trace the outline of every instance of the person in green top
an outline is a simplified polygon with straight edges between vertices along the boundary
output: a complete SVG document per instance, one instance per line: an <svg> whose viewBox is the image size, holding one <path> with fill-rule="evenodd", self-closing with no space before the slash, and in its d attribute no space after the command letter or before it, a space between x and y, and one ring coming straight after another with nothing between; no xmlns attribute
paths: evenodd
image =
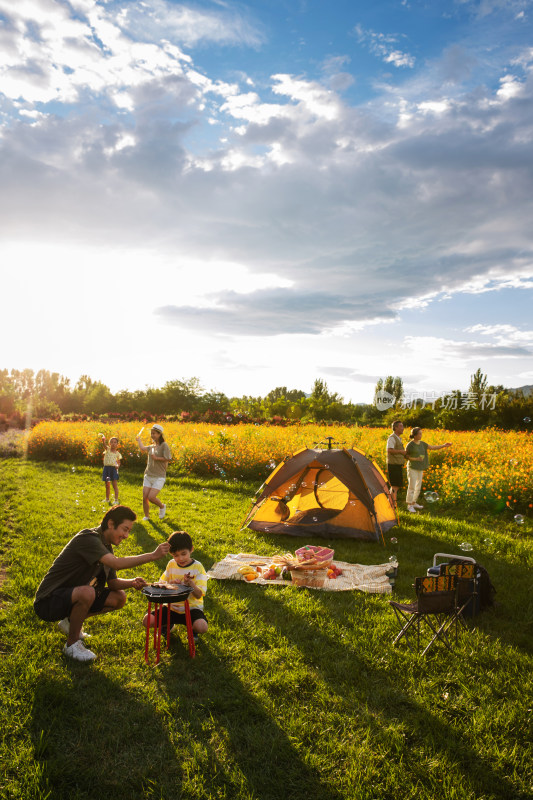
<svg viewBox="0 0 533 800"><path fill-rule="evenodd" d="M406 452L410 459L407 466L408 486L406 497L407 508L410 513L417 513L417 510L424 507L417 502L421 490L424 471L429 465L428 451L442 449L451 446L451 441L441 445L430 445L422 441L422 428L418 427L414 427L411 431L410 436L410 440L406 447Z"/></svg>

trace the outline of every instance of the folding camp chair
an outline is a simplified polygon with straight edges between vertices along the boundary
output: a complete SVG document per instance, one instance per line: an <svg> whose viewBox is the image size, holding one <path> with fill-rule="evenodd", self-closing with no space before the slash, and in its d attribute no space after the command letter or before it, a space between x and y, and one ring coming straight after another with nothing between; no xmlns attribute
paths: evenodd
<svg viewBox="0 0 533 800"><path fill-rule="evenodd" d="M435 642L441 641L448 649L452 650L452 644L450 638L450 629L455 622L455 642L457 638L457 629L458 613L457 590L458 582L456 576L428 576L415 579L415 589L417 600L411 603L399 603L395 601L390 601L401 629L393 642L394 647L403 637L410 649L419 653L424 642L423 656ZM427 635L430 637L426 644Z"/></svg>

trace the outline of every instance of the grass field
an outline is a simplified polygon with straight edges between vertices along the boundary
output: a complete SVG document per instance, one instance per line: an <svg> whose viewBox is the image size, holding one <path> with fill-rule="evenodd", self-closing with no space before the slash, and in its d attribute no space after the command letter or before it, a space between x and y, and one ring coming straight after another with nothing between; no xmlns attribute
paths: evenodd
<svg viewBox="0 0 533 800"><path fill-rule="evenodd" d="M171 648L158 667L144 666L142 617L146 603L132 590L125 608L114 615L90 619L86 624L97 659L91 666L67 661L61 652L64 640L54 624L39 622L31 607L36 588L53 559L75 531L98 524L103 514L101 472L98 466L62 463L0 459L1 559L6 575L2 586L0 626L2 692L0 797L24 800L78 800L152 798L278 800L381 800L426 799L503 800L533 797L532 707L533 703L531 569L533 554L530 520L517 527L511 510L482 516L459 508L447 517L438 504L414 518L403 514L397 534L400 570L394 596L411 600L413 577L424 573L436 551L457 552L460 542L471 542L474 555L488 570L497 591L497 608L478 617L472 631L461 636L455 653L435 648L424 659L389 644L397 628L387 597L210 581L205 605L211 628L190 661L182 634L173 633ZM170 511L163 522L136 523L129 540L117 550L118 556L152 550L177 527L190 531L196 546L195 555L207 568L229 552L247 551L270 555L297 546L293 540L239 530L258 482L171 475L162 493ZM388 560L391 546L332 540L338 560L371 564ZM122 471L121 500L141 513L139 474ZM147 578L157 578L166 560L136 570Z"/></svg>

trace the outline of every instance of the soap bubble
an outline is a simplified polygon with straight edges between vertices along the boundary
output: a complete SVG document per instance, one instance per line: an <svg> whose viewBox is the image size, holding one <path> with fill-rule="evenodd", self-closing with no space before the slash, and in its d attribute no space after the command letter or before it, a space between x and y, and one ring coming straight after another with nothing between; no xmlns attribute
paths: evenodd
<svg viewBox="0 0 533 800"><path fill-rule="evenodd" d="M394 545L398 544L398 539L395 537L391 537L390 542Z"/></svg>
<svg viewBox="0 0 533 800"><path fill-rule="evenodd" d="M493 540L489 538L485 538L484 541L485 546L490 547L493 545Z"/></svg>
<svg viewBox="0 0 533 800"><path fill-rule="evenodd" d="M267 465L270 469L274 469L276 467L276 463L274 460L270 460Z"/></svg>
<svg viewBox="0 0 533 800"><path fill-rule="evenodd" d="M395 555L391 555L388 560L390 564L391 563L396 563L397 559Z"/></svg>
<svg viewBox="0 0 533 800"><path fill-rule="evenodd" d="M97 509L95 509L97 508L93 506L91 509L92 512L95 513Z"/></svg>
<svg viewBox="0 0 533 800"><path fill-rule="evenodd" d="M514 522L515 520L516 524L522 525L524 522L524 516L520 514L516 514L514 517Z"/></svg>
<svg viewBox="0 0 533 800"><path fill-rule="evenodd" d="M235 453L231 452L229 454L228 452L228 457L230 458L234 458L234 454Z"/></svg>
<svg viewBox="0 0 533 800"><path fill-rule="evenodd" d="M324 464L324 468L327 469L329 469L329 467L330 469L329 464Z"/></svg>
<svg viewBox="0 0 533 800"><path fill-rule="evenodd" d="M473 549L474 549L472 544L468 542L462 542L459 546L459 548L463 551L473 551Z"/></svg>
<svg viewBox="0 0 533 800"><path fill-rule="evenodd" d="M71 470L74 474L76 472L76 468L74 466L73 468L72 466Z"/></svg>
<svg viewBox="0 0 533 800"><path fill-rule="evenodd" d="M523 422L526 424L530 424L531 422L531 418L527 416L525 418L524 416Z"/></svg>
<svg viewBox="0 0 533 800"><path fill-rule="evenodd" d="M314 522L318 522L318 518L316 516L312 518L313 523Z"/></svg>

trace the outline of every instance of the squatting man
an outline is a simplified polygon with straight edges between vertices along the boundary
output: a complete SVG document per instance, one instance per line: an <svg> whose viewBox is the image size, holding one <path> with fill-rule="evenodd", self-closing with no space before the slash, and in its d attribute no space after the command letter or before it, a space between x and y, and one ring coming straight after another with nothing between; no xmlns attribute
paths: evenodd
<svg viewBox="0 0 533 800"><path fill-rule="evenodd" d="M128 537L137 516L130 507L119 505L107 512L98 527L81 531L72 538L57 557L39 586L34 601L34 609L38 616L45 621L58 621L58 626L68 637L63 652L68 656L79 661L91 661L97 656L82 643L89 635L82 630L86 617L118 610L124 606L127 598L124 590L132 588L140 591L147 583L144 578L121 579L117 577L117 570L130 569L157 560L169 552L169 542L163 542L152 552L134 556L116 557L112 550Z"/></svg>

